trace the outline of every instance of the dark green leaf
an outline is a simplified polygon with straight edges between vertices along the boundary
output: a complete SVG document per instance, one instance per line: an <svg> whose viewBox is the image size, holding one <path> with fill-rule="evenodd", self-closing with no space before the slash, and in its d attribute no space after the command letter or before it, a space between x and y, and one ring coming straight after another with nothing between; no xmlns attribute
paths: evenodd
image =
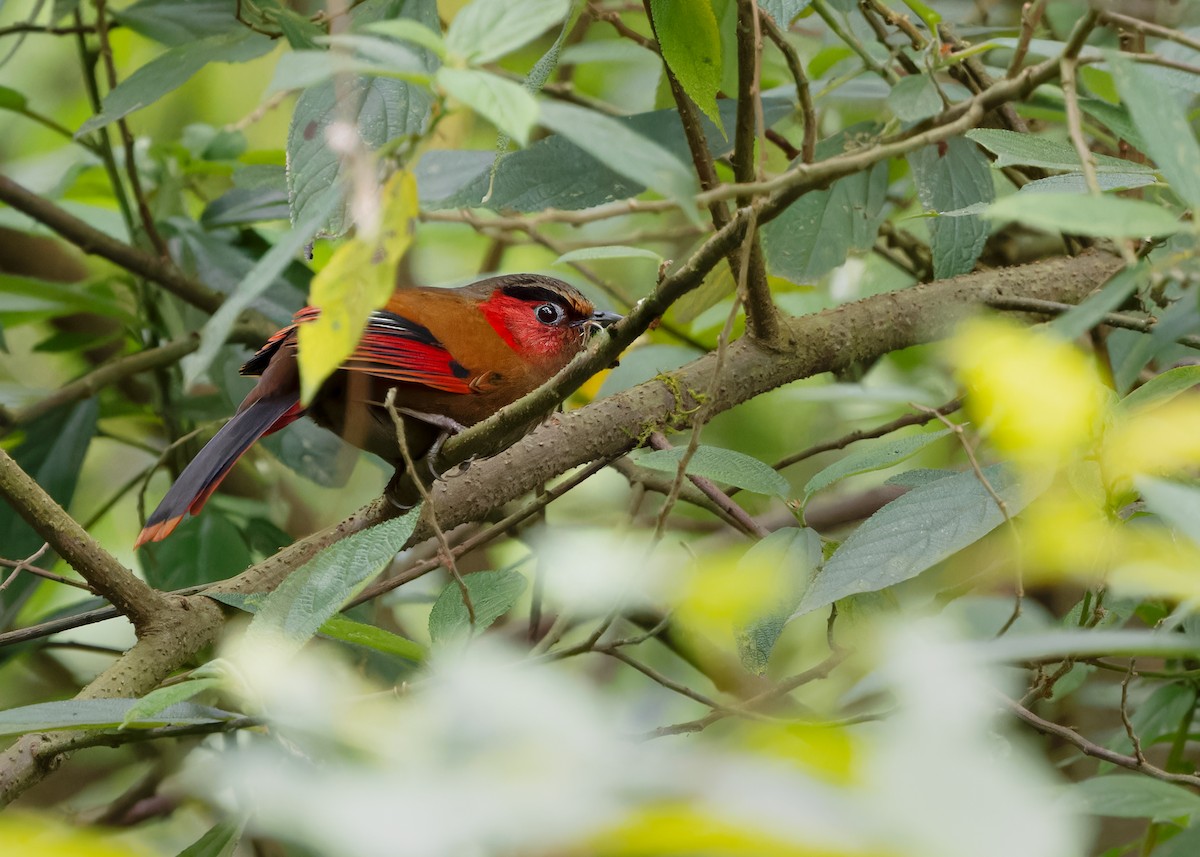
<svg viewBox="0 0 1200 857"><path fill-rule="evenodd" d="M346 190L343 173L343 160L328 144L326 133L330 123L353 120L365 145L372 150L395 138L422 132L428 119L433 96L423 87L396 79L356 77L335 87L333 81L326 81L306 90L296 102L288 138L288 188L292 203L292 223L305 222L313 210L332 210L322 227L322 233L334 236L342 235L350 226L343 203Z"/></svg>
<svg viewBox="0 0 1200 857"><path fill-rule="evenodd" d="M212 677L207 678L192 678L178 683L157 688L136 701L127 711L121 723L123 728L142 722L151 721L173 706L184 702L203 692L219 687L224 679Z"/></svg>
<svg viewBox="0 0 1200 857"><path fill-rule="evenodd" d="M203 515L189 518L180 524L170 539L145 545L140 552L144 576L151 585L160 590L169 590L199 585L231 577L246 569L252 561L250 552L236 525L220 509L210 504Z"/></svg>
<svg viewBox="0 0 1200 857"><path fill-rule="evenodd" d="M923 209L936 213L962 209L972 205L991 202L994 198L994 188L989 163L977 146L961 138L952 138L944 144L925 147L909 154L908 158ZM941 279L971 272L988 236L988 224L978 216L960 217L934 217L929 224L935 278Z"/></svg>
<svg viewBox="0 0 1200 857"><path fill-rule="evenodd" d="M1075 307L1052 320L1047 326L1065 340L1072 341L1099 324L1105 315L1119 307L1135 290L1148 281L1149 267L1144 261L1133 267L1123 269L1115 275L1098 291L1089 296Z"/></svg>
<svg viewBox="0 0 1200 857"><path fill-rule="evenodd" d="M1187 828L1165 843L1160 845L1153 850L1153 857L1194 857L1200 853L1200 824L1196 824Z"/></svg>
<svg viewBox="0 0 1200 857"><path fill-rule="evenodd" d="M524 591L527 584L523 574L511 570L470 573L464 579L475 615L474 633L480 633L509 611ZM435 643L443 642L472 632L469 616L461 591L456 581L451 581L443 590L432 607L428 624L430 636Z"/></svg>
<svg viewBox="0 0 1200 857"><path fill-rule="evenodd" d="M134 324L135 319L124 306L112 299L108 286L90 286L78 283L66 284L0 273L0 322L10 327L76 313L91 313L115 319L123 323Z"/></svg>
<svg viewBox="0 0 1200 857"><path fill-rule="evenodd" d="M208 63L236 63L255 59L270 51L274 44L269 38L246 29L189 41L171 49L140 68L111 91L104 99L101 112L84 122L75 135L80 137L147 106L184 84Z"/></svg>
<svg viewBox="0 0 1200 857"><path fill-rule="evenodd" d="M341 609L342 605L406 544L420 516L420 506L404 515L356 533L333 544L290 575L265 598L247 633L285 638L297 648L317 633L324 623Z"/></svg>
<svg viewBox="0 0 1200 857"><path fill-rule="evenodd" d="M1034 180L1021 187L1020 192L1025 194L1048 193L1063 193L1088 194L1092 191L1083 173L1067 173ZM1130 173L1099 173L1096 177L1096 185L1102 191L1123 190L1153 185L1159 180L1153 174L1132 172Z"/></svg>
<svg viewBox="0 0 1200 857"><path fill-rule="evenodd" d="M358 451L334 433L320 427L308 420L301 420L289 426L287 431L275 433L260 442L285 465L293 471L318 485L326 487L340 487L345 485L358 459Z"/></svg>
<svg viewBox="0 0 1200 857"><path fill-rule="evenodd" d="M907 459L934 442L950 433L951 429L942 430L899 437L889 437L855 445L852 451L814 475L805 486L806 499L816 492L850 476L887 468Z"/></svg>
<svg viewBox="0 0 1200 857"><path fill-rule="evenodd" d="M242 226L273 220L286 220L291 216L286 188L278 189L256 188L239 188L235 187L208 204L201 215L200 222L206 229L214 229L226 226Z"/></svg>
<svg viewBox="0 0 1200 857"><path fill-rule="evenodd" d="M758 493L786 497L790 490L787 480L765 463L742 452L700 444L688 463L687 472L692 475L703 477ZM651 452L636 459L636 464L652 469L667 472L675 472L687 448L679 447Z"/></svg>
<svg viewBox="0 0 1200 857"><path fill-rule="evenodd" d="M69 508L76 487L83 461L95 432L99 407L96 399L88 399L73 406L59 408L24 426L24 438L17 446L8 450L16 464L30 476L62 507ZM21 559L38 551L44 541L6 502L0 505L0 544L6 557ZM40 579L24 573L14 579L0 595L0 630L8 629L22 606ZM39 563L52 565L55 558L51 555L41 557Z"/></svg>
<svg viewBox="0 0 1200 857"><path fill-rule="evenodd" d="M972 470L915 488L893 501L874 514L846 539L817 575L792 618L826 606L852 594L877 591L912 578L987 535L1006 520L992 497ZM996 464L983 472L996 493L1005 501L1009 515L1016 516L1037 492L1029 485L1020 483L1011 472Z"/></svg>
<svg viewBox="0 0 1200 857"><path fill-rule="evenodd" d="M16 90L6 86L0 86L0 110L8 110L17 112L21 112L25 110L27 106L27 99L23 94Z"/></svg>
<svg viewBox="0 0 1200 857"><path fill-rule="evenodd" d="M663 58L685 92L714 123L720 123L716 99L722 76L721 39L716 18L708 1L679 2L675 0L650 0L649 9Z"/></svg>
<svg viewBox="0 0 1200 857"><path fill-rule="evenodd" d="M554 135L520 150L502 156L492 177L489 171L496 157L494 151L431 150L423 154L415 169L423 207L431 209L485 207L494 210L538 211L547 208L576 210L638 195L647 187L612 169L561 135ZM689 150L676 110L662 110L614 120L640 135L652 139L680 159L689 158ZM701 123L713 157L724 157L732 147L731 139L726 141L707 118L702 116ZM777 98L763 99L765 122L769 127L791 111L791 103ZM723 123L728 127L734 120L735 102L722 99L719 103Z"/></svg>
<svg viewBox="0 0 1200 857"><path fill-rule="evenodd" d="M211 36L245 31L245 27L235 18L235 0L189 0L182 2L175 0L139 0L124 8L111 8L110 13L120 23L141 35L167 45L178 46Z"/></svg>
<svg viewBox="0 0 1200 857"><path fill-rule="evenodd" d="M996 129L977 129L967 132L965 136L997 155L993 166L1000 167L1015 165L1034 166L1052 170L1077 171L1081 170L1081 163L1076 149L1069 143L1056 141L1043 136ZM1136 162L1100 154L1093 154L1097 173L1138 173L1153 174L1153 168Z"/></svg>
<svg viewBox="0 0 1200 857"><path fill-rule="evenodd" d="M544 126L564 137L614 171L679 203L684 214L694 221L699 218L692 199L700 189L694 172L672 153L650 138L638 133L627 124L600 113L563 102L546 101L542 105L541 121Z"/></svg>
<svg viewBox="0 0 1200 857"><path fill-rule="evenodd" d="M1176 367L1159 374L1123 398L1116 406L1116 415L1126 416L1140 410L1164 404L1179 395L1190 390L1200 383L1200 366L1191 365Z"/></svg>

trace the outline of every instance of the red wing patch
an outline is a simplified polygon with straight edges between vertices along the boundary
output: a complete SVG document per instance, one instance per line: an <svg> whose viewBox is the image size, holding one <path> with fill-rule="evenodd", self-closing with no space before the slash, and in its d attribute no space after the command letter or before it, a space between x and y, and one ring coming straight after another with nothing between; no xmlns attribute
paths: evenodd
<svg viewBox="0 0 1200 857"><path fill-rule="evenodd" d="M381 310L372 314L358 346L343 366L346 370L360 372L398 382L418 384L434 389L457 394L469 394L475 391L470 386L471 372L459 363L433 334L426 327L395 313Z"/></svg>

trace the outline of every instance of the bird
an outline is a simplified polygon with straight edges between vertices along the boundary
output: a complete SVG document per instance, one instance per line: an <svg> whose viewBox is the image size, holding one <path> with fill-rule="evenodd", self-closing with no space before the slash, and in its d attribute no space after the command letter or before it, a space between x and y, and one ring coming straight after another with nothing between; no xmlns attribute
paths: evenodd
<svg viewBox="0 0 1200 857"><path fill-rule="evenodd" d="M292 324L276 332L241 368L241 374L260 378L233 415L186 467L148 518L134 548L166 538L188 514L196 515L236 462L257 441L305 415L359 448L378 455L402 473L404 461L385 401L390 388L403 421L410 457L417 461L448 435L480 421L532 391L554 375L584 348L592 333L619 320L621 315L599 310L576 288L553 277L524 273L491 277L459 288L409 287L397 289L381 309L371 312L357 347L321 387L307 407L300 400L300 379L297 355L297 328L318 318L320 309L308 305L295 314Z"/></svg>

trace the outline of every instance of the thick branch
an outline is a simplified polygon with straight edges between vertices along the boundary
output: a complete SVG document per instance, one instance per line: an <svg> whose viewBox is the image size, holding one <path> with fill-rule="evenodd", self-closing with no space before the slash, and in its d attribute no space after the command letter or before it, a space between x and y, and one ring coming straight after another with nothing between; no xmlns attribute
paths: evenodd
<svg viewBox="0 0 1200 857"><path fill-rule="evenodd" d="M91 538L73 518L60 506L4 451L0 449L0 496L83 577L95 592L108 600L141 631L168 608L168 602L162 594L148 586Z"/></svg>
<svg viewBox="0 0 1200 857"><path fill-rule="evenodd" d="M100 256L137 275L155 283L189 304L210 313L215 312L225 299L220 293L182 274L173 264L111 237L3 175L0 175L0 200L48 227L88 254ZM247 344L258 345L275 330L275 325L257 312L251 310L243 313Z"/></svg>

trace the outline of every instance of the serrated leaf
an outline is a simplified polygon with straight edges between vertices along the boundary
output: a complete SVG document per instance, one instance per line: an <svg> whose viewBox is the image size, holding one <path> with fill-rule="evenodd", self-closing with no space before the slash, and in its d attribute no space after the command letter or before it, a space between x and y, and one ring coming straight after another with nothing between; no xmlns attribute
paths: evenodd
<svg viewBox="0 0 1200 857"><path fill-rule="evenodd" d="M335 615L325 621L320 627L319 632L322 636L371 649L384 654L398 656L414 662L422 662L427 655L424 647L399 635L373 625L355 621L344 616Z"/></svg>
<svg viewBox="0 0 1200 857"><path fill-rule="evenodd" d="M522 146L528 144L529 136L537 121L539 110L538 104L533 95L522 86L485 71L444 67L437 72L436 82L442 90L491 122L499 131L515 140Z"/></svg>
<svg viewBox="0 0 1200 857"><path fill-rule="evenodd" d="M1015 165L1032 166L1048 169L1068 171L1080 171L1081 164L1077 151L1071 144L1052 140L1039 135L996 129L975 129L967 132L965 136L992 152L996 157L994 164L997 168ZM1097 173L1153 174L1153 168L1136 162L1100 154L1093 154Z"/></svg>
<svg viewBox="0 0 1200 857"><path fill-rule="evenodd" d="M566 103L546 101L542 104L541 121L544 126L570 141L614 171L677 202L686 216L694 222L699 222L699 215L693 200L699 188L694 172L656 142L634 131L626 124L597 112Z"/></svg>
<svg viewBox="0 0 1200 857"><path fill-rule="evenodd" d="M777 611L739 630L737 634L739 657L747 670L756 675L766 675L771 653L792 612L799 601L822 557L821 539L813 529L790 527L774 531L751 547L738 564L739 571L753 563L767 563L786 570L786 576L791 589L780 603Z"/></svg>
<svg viewBox="0 0 1200 857"><path fill-rule="evenodd" d="M990 165L977 145L961 138L952 138L943 146L929 146L910 153L908 157L922 206L928 212L952 211L976 204L991 202L995 197ZM970 272L974 267L988 236L988 224L977 215L951 218L935 217L929 224L934 273L938 280Z"/></svg>
<svg viewBox="0 0 1200 857"><path fill-rule="evenodd" d="M905 122L918 122L935 115L943 109L942 99L932 78L927 75L909 75L899 80L893 87L887 98L887 105L899 119Z"/></svg>
<svg viewBox="0 0 1200 857"><path fill-rule="evenodd" d="M814 493L850 476L887 468L911 457L929 445L950 433L952 429L943 429L937 431L893 438L882 438L871 442L856 444L849 453L813 476L806 485L804 490L806 501Z"/></svg>
<svg viewBox="0 0 1200 857"><path fill-rule="evenodd" d="M1115 416L1126 416L1134 412L1161 405L1200 384L1200 366L1189 365L1172 368L1156 376L1124 397L1115 407Z"/></svg>
<svg viewBox="0 0 1200 857"><path fill-rule="evenodd" d="M1153 82L1142 70L1116 52L1109 52L1108 59L1114 80L1150 155L1176 192L1193 208L1200 207L1200 175L1195 167L1200 161L1200 148L1183 107L1170 91Z"/></svg>
<svg viewBox="0 0 1200 857"><path fill-rule="evenodd" d="M412 534L420 517L420 505L406 514L354 534L333 544L290 575L263 600L246 634L286 640L297 650L341 609L342 605L403 548Z"/></svg>
<svg viewBox="0 0 1200 857"><path fill-rule="evenodd" d="M1095 777L1069 785L1070 792L1092 814L1110 817L1129 818L1147 818L1157 822L1167 822L1183 817L1191 817L1200 811L1200 797L1183 787L1138 774L1130 773Z"/></svg>
<svg viewBox="0 0 1200 857"><path fill-rule="evenodd" d="M237 716L214 708L186 703L177 704L150 717L133 722L124 723L128 710L140 701L135 699L108 698L104 699L75 699L41 703L0 711L0 735L7 736L54 730L97 729L112 729L123 725L127 728L153 728L170 725L198 725L216 723Z"/></svg>
<svg viewBox="0 0 1200 857"><path fill-rule="evenodd" d="M1081 197L1073 194L1047 193L1033 195L1016 193L1003 198L989 206L985 213L986 218L1002 221L1018 221L1024 226L1055 232L1110 238L1134 238L1171 235L1182 230L1185 226L1163 208L1145 201L1108 196Z"/></svg>
<svg viewBox="0 0 1200 857"><path fill-rule="evenodd" d="M527 583L523 574L512 570L502 570L467 574L463 579L468 591L475 617L474 632L480 633L509 611L525 590ZM458 583L452 580L442 591L432 607L428 622L430 637L436 644L468 634L471 630L470 618Z"/></svg>
<svg viewBox="0 0 1200 857"><path fill-rule="evenodd" d="M172 48L140 68L110 91L103 100L101 112L84 122L74 136L78 138L149 105L181 86L208 63L236 63L249 61L265 54L275 46L269 38L246 29L240 29L234 32L215 35L187 42Z"/></svg>
<svg viewBox="0 0 1200 857"><path fill-rule="evenodd" d="M786 497L791 489L787 480L768 465L753 457L737 451L700 444L686 466L688 474L707 478L757 493ZM636 459L638 465L664 472L676 472L686 448L681 446L670 449L653 451Z"/></svg>
<svg viewBox="0 0 1200 857"><path fill-rule="evenodd" d="M854 594L881 590L912 578L984 537L1006 520L995 501L972 470L915 488L877 511L845 540L813 580L792 619ZM1014 474L997 464L982 471L997 494L1005 501L1009 516L1016 516L1037 492L1031 486L1018 482Z"/></svg>
<svg viewBox="0 0 1200 857"><path fill-rule="evenodd" d="M716 18L708 0L693 0L689 3L678 0L650 0L649 9L663 58L685 92L708 117L721 128L716 96L721 84L722 70L721 40Z"/></svg>
<svg viewBox="0 0 1200 857"><path fill-rule="evenodd" d="M344 202L348 187L345 180L343 158L329 144L325 131L335 122L353 122L364 146L372 151L396 138L418 134L424 130L433 99L428 90L418 85L395 79L355 77L336 88L331 80L307 89L300 95L294 110L287 143L287 183L291 201L293 224L305 223L310 208L325 209L327 195L334 198L333 208L321 230L322 235L339 236L350 228Z"/></svg>
<svg viewBox="0 0 1200 857"><path fill-rule="evenodd" d="M571 0L474 0L460 10L451 23L446 36L446 51L457 56L476 66L487 64L525 45L562 20L569 10Z"/></svg>
<svg viewBox="0 0 1200 857"><path fill-rule="evenodd" d="M227 821L215 825L207 831L197 840L180 852L176 857L230 857L241 838L243 825L239 822Z"/></svg>
<svg viewBox="0 0 1200 857"><path fill-rule="evenodd" d="M394 290L396 267L413 240L413 225L419 212L416 182L408 171L398 171L384 185L380 201L379 225L374 235L364 233L349 240L335 251L331 259L312 281L310 304L320 309L320 315L313 321L299 326L297 331L302 403L310 402L323 383L350 355L357 345L371 313L384 305Z"/></svg>
<svg viewBox="0 0 1200 857"><path fill-rule="evenodd" d="M650 260L660 265L663 260L661 256L653 251L642 248L619 245L581 248L564 253L555 260L555 265L564 263L605 259L637 258Z"/></svg>

